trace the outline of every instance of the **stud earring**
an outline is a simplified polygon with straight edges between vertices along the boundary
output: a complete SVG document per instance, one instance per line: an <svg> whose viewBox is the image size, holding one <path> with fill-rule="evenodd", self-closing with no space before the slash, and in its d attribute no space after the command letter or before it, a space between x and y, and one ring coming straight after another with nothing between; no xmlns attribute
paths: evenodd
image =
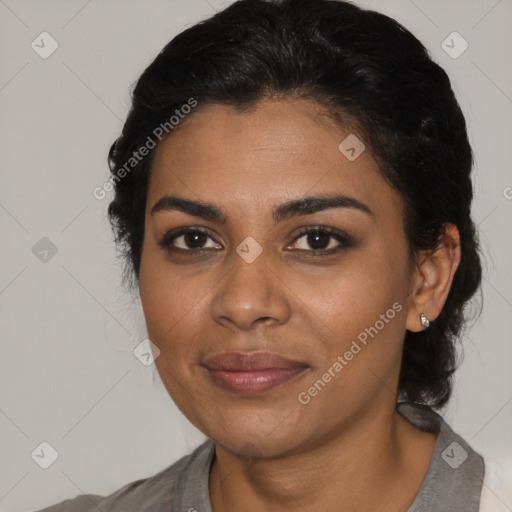
<svg viewBox="0 0 512 512"><path fill-rule="evenodd" d="M424 313L421 313L420 316L420 322L421 324L425 329L429 327L430 323L429 319L427 317Z"/></svg>

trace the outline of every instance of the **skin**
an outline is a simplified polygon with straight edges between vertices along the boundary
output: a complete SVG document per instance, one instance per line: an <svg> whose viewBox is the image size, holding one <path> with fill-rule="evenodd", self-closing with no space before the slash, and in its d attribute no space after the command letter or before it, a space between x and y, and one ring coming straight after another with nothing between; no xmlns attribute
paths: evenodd
<svg viewBox="0 0 512 512"><path fill-rule="evenodd" d="M395 412L404 331L422 331L419 316L422 311L432 322L441 312L461 256L458 230L449 224L437 251L409 260L403 225L403 200L381 175L368 147L355 161L349 161L337 147L351 132L330 122L319 105L308 100L265 100L246 113L221 105L201 106L157 147L149 185L139 286L149 337L162 352L155 362L165 387L185 416L217 444L209 484L213 511L405 511L413 501L427 472L437 436L417 429ZM261 395L238 396L215 385L201 363L206 357L226 351L249 351L269 350L308 365L308 369L295 378ZM367 205L374 215L352 208L334 208L274 222L271 209L288 201L335 192L350 196ZM352 341L397 302L403 307L308 404L299 403L298 394L307 390L350 348ZM153 207L165 194L211 203L223 209L227 217L226 225L172 209L151 213ZM300 235L301 228L321 226L346 232L354 243L347 247L324 234L322 248L342 247L338 253L311 257L311 237ZM163 248L159 243L169 231L194 225L208 230L208 236L195 240L180 235ZM250 235L264 251L250 264L235 249ZM180 254L169 250L173 246L184 249ZM198 248L207 249L201 255L192 254Z"/></svg>

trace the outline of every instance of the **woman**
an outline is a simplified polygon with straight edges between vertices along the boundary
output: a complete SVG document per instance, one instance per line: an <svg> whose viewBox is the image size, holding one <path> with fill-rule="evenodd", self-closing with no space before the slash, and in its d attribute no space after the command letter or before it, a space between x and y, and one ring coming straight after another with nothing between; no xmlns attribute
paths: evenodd
<svg viewBox="0 0 512 512"><path fill-rule="evenodd" d="M464 119L445 72L431 60L422 44L396 21L348 2L321 0L242 0L176 36L138 79L128 120L108 155L116 194L108 210L116 236L137 282L158 371L169 394L187 418L210 439L192 453L152 477L127 484L109 496L81 495L44 511L285 511L479 511L484 475L484 459L434 411L449 401L456 354L455 343L465 321L462 308L480 287L481 269L477 238L470 214L472 156Z"/></svg>

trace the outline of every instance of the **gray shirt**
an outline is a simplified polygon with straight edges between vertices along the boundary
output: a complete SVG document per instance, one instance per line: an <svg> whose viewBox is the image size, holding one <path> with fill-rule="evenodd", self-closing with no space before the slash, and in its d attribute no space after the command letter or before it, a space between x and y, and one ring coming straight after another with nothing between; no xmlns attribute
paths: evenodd
<svg viewBox="0 0 512 512"><path fill-rule="evenodd" d="M39 511L48 512L212 512L208 484L209 472L215 451L213 440L207 440L190 454L151 477L129 483L107 497L92 494L80 495ZM427 406L402 402L397 405L397 411L412 424L424 431L439 433L428 471L419 491L407 512L478 512L484 476L484 460L458 435L449 426L440 415Z"/></svg>

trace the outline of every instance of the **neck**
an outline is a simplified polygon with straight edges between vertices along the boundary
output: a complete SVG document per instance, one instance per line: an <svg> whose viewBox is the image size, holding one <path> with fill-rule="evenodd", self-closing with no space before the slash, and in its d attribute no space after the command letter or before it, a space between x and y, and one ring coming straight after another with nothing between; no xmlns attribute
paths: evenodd
<svg viewBox="0 0 512 512"><path fill-rule="evenodd" d="M393 410L388 414L384 408L377 417L363 418L339 435L334 435L329 439L323 439L321 445L298 449L292 453L273 458L245 459L231 453L218 444L209 482L211 502L214 512L237 510L263 511L270 510L274 512L311 510L359 512L378 510L382 512L404 510L411 504L427 472L436 439L435 435L419 431Z"/></svg>

